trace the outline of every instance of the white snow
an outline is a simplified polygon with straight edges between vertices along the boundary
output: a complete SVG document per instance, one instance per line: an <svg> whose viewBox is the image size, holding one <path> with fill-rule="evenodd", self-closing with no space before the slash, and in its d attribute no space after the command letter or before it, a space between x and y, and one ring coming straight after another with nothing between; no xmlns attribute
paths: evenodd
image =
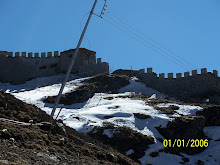
<svg viewBox="0 0 220 165"><path fill-rule="evenodd" d="M135 150L131 149L125 152L127 153L124 154L129 155L130 155L135 152L133 151Z"/></svg>
<svg viewBox="0 0 220 165"><path fill-rule="evenodd" d="M130 84L118 90L118 92L122 93L127 92L135 92L137 94L144 94L149 96L153 96L151 95L155 94L154 96L158 98L164 98L168 97L168 96L158 91L151 88L146 87L146 85L140 82L135 81L139 79L135 78L132 78L134 79L130 80Z"/></svg>
<svg viewBox="0 0 220 165"><path fill-rule="evenodd" d="M119 133L121 132L110 129L106 129L103 131L103 135L105 135L109 137L110 138L112 138L115 133Z"/></svg>
<svg viewBox="0 0 220 165"><path fill-rule="evenodd" d="M7 83L1 83L0 81L0 88L2 91L13 92L22 91L32 89L34 89L41 86L51 85L53 84L62 83L63 80L65 75L61 75L63 74L59 75L46 77L42 77L36 78L32 80L25 82L27 83L14 85ZM79 76L70 75L68 79L70 82L70 80L79 79Z"/></svg>
<svg viewBox="0 0 220 165"><path fill-rule="evenodd" d="M177 110L175 110L178 114L185 115L195 116L197 111L201 111L204 109L198 106L187 105L183 105L171 103L162 103L157 105L159 107L168 107L172 105L174 106L178 106L180 108Z"/></svg>
<svg viewBox="0 0 220 165"><path fill-rule="evenodd" d="M210 127L205 127L203 130L206 136L207 136L213 139L214 140L220 140L220 126L208 126Z"/></svg>
<svg viewBox="0 0 220 165"><path fill-rule="evenodd" d="M90 99L82 103L73 104L68 106L60 104L55 114L54 118L56 117L60 108L63 107L58 119L61 119L67 125L77 130L77 131L86 133L93 130L93 126L103 126L103 123L108 122L113 124L116 126L126 126L145 135L152 136L156 142L148 147L151 147L146 150L145 156L139 159L144 164L149 163L154 165L161 164L179 164L183 159L179 156L171 154L159 152L158 157L151 157L150 154L164 148L162 143L157 140L159 138L164 139L164 137L159 133L155 127L161 126L162 127L166 127L167 123L172 120L169 115L165 114L161 111L156 110L151 106L147 105L144 101L127 98L121 98L120 96L132 95L135 93L140 93L159 98L163 98L167 96L155 90L146 87L143 83L137 82L133 79L129 85L119 90L120 94L97 93ZM50 115L54 104L44 103L42 100L48 96L53 96L57 94L61 85L59 81L57 84L50 85L43 87L38 87L35 79L25 84L11 86L8 84L0 84L0 88L9 92L18 91L18 93L10 93L19 99L27 103L35 105L43 110ZM200 159L208 164L219 164L220 160L220 141L213 141L219 138L219 127L206 127L204 131L208 137L214 139L209 142L209 147L203 152L199 154L190 156L185 154L183 155L191 160L190 162L185 164L193 164ZM167 103L169 104L158 104L159 107L174 105L179 106L179 108L173 116L178 116L179 114L186 115L194 115L198 111L202 111L201 107L196 106L173 104ZM64 94L73 90L87 78L81 78L69 81L64 90ZM105 129L103 134L111 138L117 133L110 129ZM138 113L147 115L151 118L144 119L140 119L134 116L134 113ZM44 84L45 78L38 78L38 84ZM125 153L128 155L134 152L131 148ZM51 77L52 80L46 80L50 82L54 81L60 77ZM36 87L35 89L21 92L21 89L31 89L32 87ZM105 99L111 97L113 99ZM111 116L110 118L105 116Z"/></svg>

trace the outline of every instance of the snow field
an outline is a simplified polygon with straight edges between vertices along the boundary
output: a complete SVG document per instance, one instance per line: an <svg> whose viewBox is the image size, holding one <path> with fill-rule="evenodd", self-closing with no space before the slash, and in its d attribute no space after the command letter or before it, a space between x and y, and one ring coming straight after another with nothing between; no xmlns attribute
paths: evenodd
<svg viewBox="0 0 220 165"><path fill-rule="evenodd" d="M67 125L77 130L78 131L86 133L92 130L94 126L102 126L104 121L115 125L128 127L145 135L152 136L155 141L146 152L144 157L139 159L143 164L148 163L155 165L160 164L179 164L182 160L181 156L165 153L161 153L156 157L151 157L149 154L164 148L162 143L157 140L157 138L165 139L160 134L155 127L161 126L162 127L166 127L167 123L173 120L169 115L165 114L161 111L156 110L151 106L147 105L144 101L127 98L120 98L120 96L124 96L131 95L135 93L142 93L153 97L162 98L167 97L167 96L155 90L146 87L143 83L137 82L133 79L129 85L119 90L120 94L97 93L91 98L83 103L79 103L67 106L60 104L57 109L54 118L56 117L60 108L63 107L58 119L61 119ZM21 91L17 93L11 93L17 98L27 103L35 105L43 110L50 115L53 107L53 104L44 103L42 100L47 97L57 95L61 84L54 84L47 86L38 88L28 91ZM219 139L220 129L219 127L205 127L204 131L208 137L212 138L207 149L202 153L191 156L184 154L183 155L191 160L187 164L193 164L200 159L208 164L219 164L220 160L220 142L215 140ZM159 107L167 107L171 105L175 105L180 108L171 116L190 115L195 115L197 111L201 111L202 107L195 106L174 104L167 103L169 104L158 104ZM69 81L64 89L64 93L67 93L73 90L87 78L82 78ZM0 86L5 91L10 92L23 89L26 89L25 84L12 86L5 84L0 84ZM114 130L106 129L103 134L104 134L110 138L114 136ZM134 113L138 113L147 115L151 118L144 119L140 119L134 116ZM32 86L30 81L27 89L36 86L36 81L32 81ZM44 78L38 78L37 84L43 84ZM131 148L124 154L128 155L135 151ZM52 77L51 82L56 80L56 77ZM110 97L113 99L105 99ZM105 116L111 116L109 118Z"/></svg>

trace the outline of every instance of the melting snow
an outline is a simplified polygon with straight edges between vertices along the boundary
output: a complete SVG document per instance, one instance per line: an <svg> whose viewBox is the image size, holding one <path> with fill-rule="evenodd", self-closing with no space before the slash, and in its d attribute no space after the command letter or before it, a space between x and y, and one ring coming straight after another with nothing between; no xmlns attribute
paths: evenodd
<svg viewBox="0 0 220 165"><path fill-rule="evenodd" d="M211 126L209 127L205 127L203 130L206 136L207 136L213 139L214 140L220 140L220 126Z"/></svg>
<svg viewBox="0 0 220 165"><path fill-rule="evenodd" d="M132 155L131 154L135 152L133 151L135 150L131 149L129 150L124 154L128 155Z"/></svg>
<svg viewBox="0 0 220 165"><path fill-rule="evenodd" d="M94 126L102 126L104 122L109 122L119 126L126 126L145 135L153 136L156 142L148 147L151 147L146 151L145 156L139 159L143 164L148 163L155 165L160 164L179 164L183 159L179 156L166 153L161 153L156 157L151 157L149 154L164 148L162 143L156 140L160 138L164 139L162 135L154 128L159 126L166 127L167 123L172 120L167 114L164 114L150 106L141 100L136 100L128 98L121 98L120 96L132 95L134 93L140 93L159 98L163 98L167 96L153 89L147 88L144 84L137 82L133 79L129 85L119 90L119 94L96 93L93 97L83 103L79 103L67 106L61 104L59 105L54 117L58 114L59 108L63 107L58 119L61 119L67 125L81 132L87 133L87 132L92 130ZM44 84L45 78L38 78L37 80L33 80L24 84L18 85L0 84L0 86L4 91L8 90L8 92L19 91L22 89L29 89L33 87L38 87L38 88L29 91L25 91L12 94L19 99L27 103L35 105L50 114L54 104L45 103L42 101L45 97L57 95L58 92L61 85L57 84L49 85L44 87L40 87L35 84ZM199 154L191 156L184 154L183 155L191 160L187 164L193 164L199 160L212 164L219 164L220 160L219 154L220 148L220 142L218 141L211 140L207 149L203 152ZM172 104L173 105L179 106L179 110L176 110L177 113L173 116L178 116L179 114L188 115L195 115L196 111L202 110L202 108L197 106L184 105ZM219 127L206 127L204 131L206 135L213 139L219 139L220 131ZM64 94L73 90L87 78L82 78L69 81L64 89ZM109 129L105 129L103 133L110 138L113 137L115 132ZM147 115L151 118L144 119L140 119L134 116L134 113L138 113ZM53 80L47 80L47 84L54 81L60 77L51 77ZM157 104L161 107L169 107L171 104ZM135 151L131 149L125 153L128 155L131 154ZM108 97L112 97L112 100L106 99ZM112 116L109 118L105 116Z"/></svg>

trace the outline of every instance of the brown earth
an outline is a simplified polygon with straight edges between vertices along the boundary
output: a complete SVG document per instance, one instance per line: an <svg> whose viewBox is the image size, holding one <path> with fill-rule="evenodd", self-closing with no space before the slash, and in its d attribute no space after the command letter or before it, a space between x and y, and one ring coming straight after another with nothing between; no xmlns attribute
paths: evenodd
<svg viewBox="0 0 220 165"><path fill-rule="evenodd" d="M83 82L86 83L80 86L75 90L69 93L65 94L61 97L60 102L61 104L70 105L74 103L80 103L85 101L94 96L95 93L108 92L117 93L117 90L129 84L129 78L125 76L111 75L103 74L99 74ZM56 96L49 96L51 97L47 97L44 101L48 103L54 103Z"/></svg>
<svg viewBox="0 0 220 165"><path fill-rule="evenodd" d="M35 106L24 103L11 95L0 92L0 117L3 118L12 119L18 121L28 122L30 120L34 120L34 123L39 122L52 122L54 126L49 128L47 127L41 127L33 125L31 126L16 125L2 121L0 121L0 164L65 164L63 163L70 164L138 164L131 160L131 159L108 146L87 135L85 135L65 126L66 134L62 130L54 120L51 120L50 116ZM59 125L63 125L61 122Z"/></svg>
<svg viewBox="0 0 220 165"><path fill-rule="evenodd" d="M102 127L95 127L89 134L93 137L101 141L106 144L111 146L122 153L125 154L125 152L131 149L135 150L133 151L135 152L128 156L139 163L139 160L137 160L145 155L145 151L150 147L148 147L149 145L154 143L154 138L150 136L147 136L130 129L131 128L126 127L122 127L116 126L110 123L106 122L107 123L104 123ZM113 135L110 139L107 135L103 134L105 129L109 129L113 134Z"/></svg>
<svg viewBox="0 0 220 165"><path fill-rule="evenodd" d="M195 114L200 115L204 116L205 120L206 118L205 126L220 126L220 106L212 105L214 106L208 105L210 106L204 106L204 110L203 111L199 111Z"/></svg>
<svg viewBox="0 0 220 165"><path fill-rule="evenodd" d="M178 139L182 140L187 141L190 139L203 139L205 140L206 138L204 134L203 129L205 126L205 118L202 116L180 116L182 117L177 117L172 121L168 122L167 127L165 128L157 127L157 129L162 136L166 139L168 140L171 139L173 143L177 138L178 141ZM171 147L167 149L171 151L171 152L178 153L182 152L186 153L190 155L202 152L205 148L206 147L193 147L195 148L188 146L190 147L177 147L176 144L174 148Z"/></svg>

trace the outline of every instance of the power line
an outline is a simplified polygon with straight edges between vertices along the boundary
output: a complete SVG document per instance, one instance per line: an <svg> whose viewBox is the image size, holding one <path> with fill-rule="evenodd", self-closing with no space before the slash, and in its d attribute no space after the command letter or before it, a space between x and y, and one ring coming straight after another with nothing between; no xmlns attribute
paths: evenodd
<svg viewBox="0 0 220 165"><path fill-rule="evenodd" d="M171 55L167 52L159 47L156 46L148 41L144 38L136 34L130 30L125 26L120 23L119 23L107 15L106 16L111 19L115 22L119 24L124 28L130 32L134 35L141 39L142 40L150 45L156 49L157 49L163 53L164 53L172 58L178 62L182 65L184 66L184 68L188 70L188 66L178 59Z"/></svg>
<svg viewBox="0 0 220 165"><path fill-rule="evenodd" d="M118 22L107 15L105 15L116 23L116 24L115 24L112 22L104 18L103 19L117 28L122 31L127 33L130 36L139 42L146 46L150 48L154 51L163 56L166 56L162 53L168 54L167 55L173 58L169 58L167 57L169 60L182 67L182 68L193 70L193 69L189 67L189 66L185 64L181 61L177 59L160 48L157 47L151 43L150 44L152 46L157 49L158 49L164 53L159 52L159 51L154 49L148 45L146 45L146 43L142 42L144 41L146 42L149 44L149 42L144 39L133 32L123 25L122 25L121 21L119 24ZM215 86L219 88L220 88L220 87L216 82L215 78L214 78L211 76L207 74L208 78L204 77L201 78L211 83ZM125 30L124 30L120 27L116 25L117 23L118 24L123 27ZM175 55L181 59L185 61L187 60L185 60L173 53ZM137 38L140 38L142 40L144 40L142 41L141 41L138 39ZM126 30L129 31L131 33L125 32L127 31ZM157 42L151 39L155 43ZM132 33L133 35L129 34ZM136 38L134 36L138 37ZM194 66L191 64L190 64L190 65ZM168 50L167 48L166 50Z"/></svg>
<svg viewBox="0 0 220 165"><path fill-rule="evenodd" d="M145 34L140 30L137 28L135 28L130 25L121 19L117 17L108 11L105 11L114 17L121 22L122 22L135 31L139 33L154 43L160 46L164 49L177 57L186 62L194 68L196 67L194 66L190 63L190 62L183 58L182 58L174 53L174 52L171 51L167 48L161 44Z"/></svg>
<svg viewBox="0 0 220 165"><path fill-rule="evenodd" d="M128 28L124 27L125 30L124 30L118 26L108 20L104 18L103 19L117 28L122 31L128 34L128 35L136 40L142 44L146 46L159 54L167 58L171 61L180 66L183 67L183 68L188 70L189 69L185 66L183 65L185 64L180 64L174 60L172 58L168 57L162 53L160 52L165 52L160 49L159 50L161 51L156 50L159 49L155 46L151 44L139 36L132 32L127 32L125 31L127 30L127 31L131 31L129 30L128 30L127 29ZM145 44L148 43L149 45ZM148 46L151 45L152 47ZM136 37L136 38L134 37L135 35ZM152 48L153 46L155 48ZM131 35L132 34L134 35Z"/></svg>

